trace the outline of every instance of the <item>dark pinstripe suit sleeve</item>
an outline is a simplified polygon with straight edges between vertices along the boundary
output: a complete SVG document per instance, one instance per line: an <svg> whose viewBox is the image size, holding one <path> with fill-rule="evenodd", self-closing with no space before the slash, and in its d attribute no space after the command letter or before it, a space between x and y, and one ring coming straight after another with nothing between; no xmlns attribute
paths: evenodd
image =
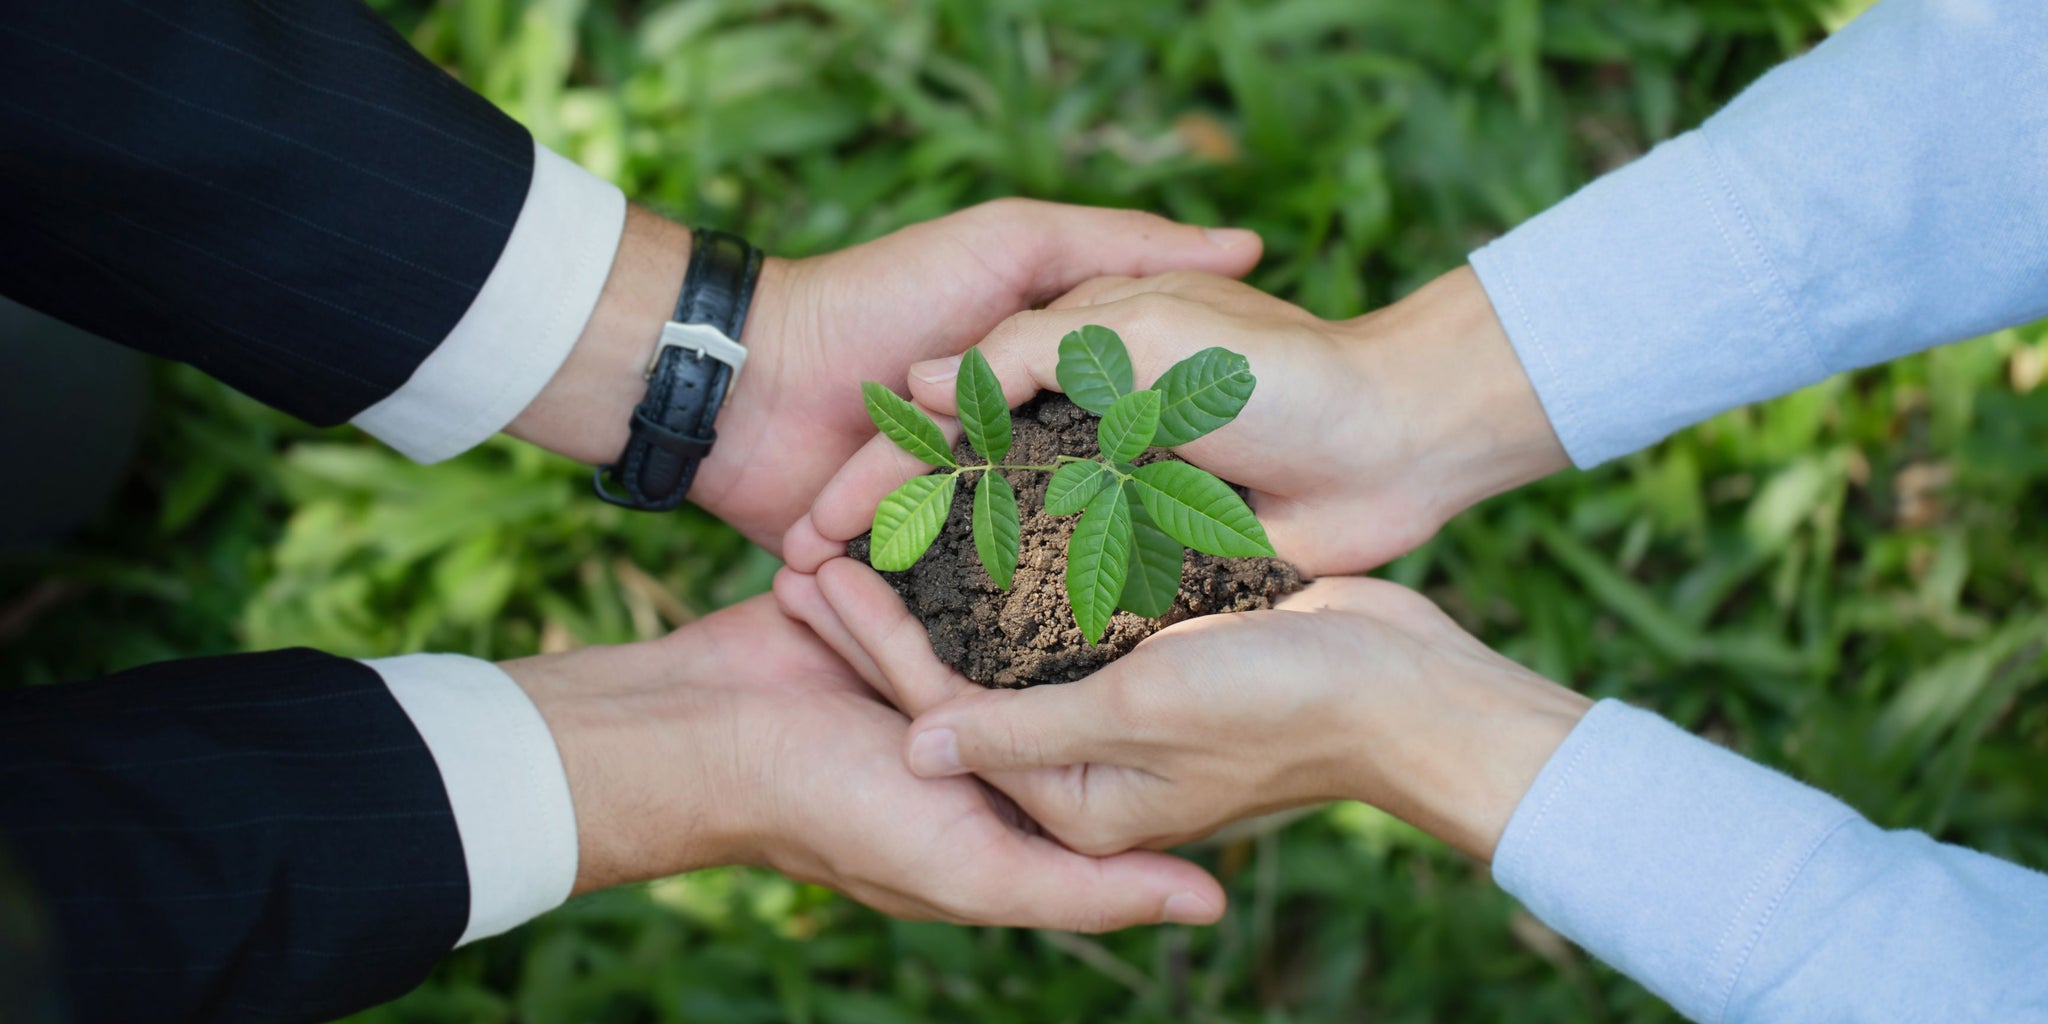
<svg viewBox="0 0 2048 1024"><path fill-rule="evenodd" d="M363 664L306 650L162 663L89 683L0 691L0 838L41 896L54 936L62 992L78 1022L327 1020L395 997L416 985L457 940L468 918L468 884L461 841L433 757L376 672Z"/></svg>
<svg viewBox="0 0 2048 1024"><path fill-rule="evenodd" d="M418 54L357 0L10 0L0 6L0 286L11 297L119 342L195 365L261 400L323 426L344 422L399 388L464 315L503 250L528 192L535 151L524 129Z"/></svg>

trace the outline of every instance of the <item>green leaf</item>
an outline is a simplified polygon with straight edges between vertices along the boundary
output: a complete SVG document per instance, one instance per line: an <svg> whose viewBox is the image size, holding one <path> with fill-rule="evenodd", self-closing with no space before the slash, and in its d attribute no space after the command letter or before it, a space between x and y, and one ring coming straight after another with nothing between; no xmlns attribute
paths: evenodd
<svg viewBox="0 0 2048 1024"><path fill-rule="evenodd" d="M1114 331L1099 325L1087 325L1066 335L1060 343L1056 377L1062 389L1075 404L1098 415L1105 415L1116 400L1134 390L1134 368L1124 344Z"/></svg>
<svg viewBox="0 0 2048 1024"><path fill-rule="evenodd" d="M1130 567L1132 540L1131 506L1119 481L1106 489L1086 508L1070 537L1065 579L1069 600L1077 622L1089 643L1099 642L1123 592Z"/></svg>
<svg viewBox="0 0 2048 1024"><path fill-rule="evenodd" d="M861 384L867 410L876 427L906 452L929 465L951 467L956 465L942 431L924 412L879 383L870 381Z"/></svg>
<svg viewBox="0 0 2048 1024"><path fill-rule="evenodd" d="M1274 549L1252 511L1230 486L1201 469L1182 462L1159 462L1135 468L1134 479L1138 497L1159 527L1173 538L1198 551L1224 557L1275 556Z"/></svg>
<svg viewBox="0 0 2048 1024"><path fill-rule="evenodd" d="M877 508L872 525L870 563L874 568L884 571L902 571L908 569L925 553L943 528L953 499L957 478L954 473L923 475L908 481L884 498Z"/></svg>
<svg viewBox="0 0 2048 1024"><path fill-rule="evenodd" d="M1063 464L1054 472L1048 483L1043 506L1048 514L1058 516L1070 515L1082 510L1093 496L1114 476L1103 463L1091 461L1076 461Z"/></svg>
<svg viewBox="0 0 2048 1024"><path fill-rule="evenodd" d="M1098 442L1104 455L1113 462L1126 462L1137 457L1149 446L1158 425L1162 395L1153 389L1127 394L1118 399L1098 423Z"/></svg>
<svg viewBox="0 0 2048 1024"><path fill-rule="evenodd" d="M1218 346L1203 350L1173 365L1153 386L1164 396L1158 428L1152 444L1167 447L1188 443L1228 423L1238 415L1254 391L1256 381L1244 356Z"/></svg>
<svg viewBox="0 0 2048 1024"><path fill-rule="evenodd" d="M1140 503L1132 505L1133 547L1129 575L1119 602L1121 608L1146 618L1157 618L1166 614L1173 606L1180 586L1185 558L1183 546L1159 528Z"/></svg>
<svg viewBox="0 0 2048 1024"><path fill-rule="evenodd" d="M998 473L992 471L984 474L978 484L973 506L972 533L977 553L988 574L1001 589L1009 590L1015 572L1020 550L1020 531L1018 505L1014 491L1006 479Z"/></svg>
<svg viewBox="0 0 2048 1024"><path fill-rule="evenodd" d="M1012 427L1010 414L1001 385L983 354L977 349L970 349L964 354L956 381L956 397L960 419L965 433L973 447L992 463L1000 462L1012 446Z"/></svg>

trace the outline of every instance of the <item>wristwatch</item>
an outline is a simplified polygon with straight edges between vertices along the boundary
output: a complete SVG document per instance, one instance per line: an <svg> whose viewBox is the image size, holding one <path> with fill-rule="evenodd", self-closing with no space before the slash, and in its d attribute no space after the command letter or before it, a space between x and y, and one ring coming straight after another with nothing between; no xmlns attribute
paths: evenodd
<svg viewBox="0 0 2048 1024"><path fill-rule="evenodd" d="M739 236L714 230L695 229L690 259L672 320L664 325L646 371L647 393L632 414L629 439L616 463L596 468L592 484L599 498L619 506L646 511L668 511L680 507L701 463L716 441L714 422L748 354L739 342L764 254Z"/></svg>

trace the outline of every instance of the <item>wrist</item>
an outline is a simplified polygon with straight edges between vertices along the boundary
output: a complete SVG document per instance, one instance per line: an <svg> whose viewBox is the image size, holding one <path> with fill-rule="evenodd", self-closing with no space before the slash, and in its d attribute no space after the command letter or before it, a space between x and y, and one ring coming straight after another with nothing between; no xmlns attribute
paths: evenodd
<svg viewBox="0 0 2048 1024"><path fill-rule="evenodd" d="M648 367L665 325L674 316L678 294L688 269L693 238L692 230L640 207L629 207L625 228L601 297L572 351L538 397L505 429L509 435L591 465L616 463L627 443L634 411L649 391ZM701 463L687 497L703 509L733 524L755 541L768 542L775 531L751 521L759 517L749 504L745 479L762 455L764 436L774 424L774 385L780 375L781 308L791 289L792 263L772 257L764 259L739 341L750 353L745 370L735 377L713 424L719 439Z"/></svg>
<svg viewBox="0 0 2048 1024"><path fill-rule="evenodd" d="M692 681L691 663L656 641L538 656L501 663L501 668L525 691L549 726L568 781L578 837L578 865L574 894L724 864L756 862L759 832L747 815L748 801L735 799L743 782L733 724L741 713L742 692Z"/></svg>
<svg viewBox="0 0 2048 1024"><path fill-rule="evenodd" d="M759 525L764 516L750 492L749 478L762 469L772 476L781 471L771 453L764 451L777 420L775 404L785 351L779 340L793 335L782 324L795 270L793 261L775 257L764 258L740 341L749 352L745 371L739 374L730 389L715 425L719 436L715 447L700 465L688 496L693 503L766 547L779 537L779 530L763 530Z"/></svg>
<svg viewBox="0 0 2048 1024"><path fill-rule="evenodd" d="M1393 305L1341 326L1357 343L1345 347L1363 381L1379 383L1391 421L1404 425L1415 470L1425 478L1430 512L1439 524L1478 502L1569 467L1570 462L1513 347L1474 271L1468 266L1447 273Z"/></svg>
<svg viewBox="0 0 2048 1024"><path fill-rule="evenodd" d="M691 230L641 207L629 205L621 239L600 298L571 352L539 395L506 428L507 434L586 464L605 464L616 458L627 442L631 414L647 390L646 370L649 356L672 312L687 267L692 237Z"/></svg>
<svg viewBox="0 0 2048 1024"><path fill-rule="evenodd" d="M1362 753L1372 764L1359 772L1359 797L1418 827L1478 861L1489 863L1512 815L1552 755L1590 709L1593 701L1487 651L1466 667L1431 683L1413 714L1400 716L1399 735L1366 745Z"/></svg>

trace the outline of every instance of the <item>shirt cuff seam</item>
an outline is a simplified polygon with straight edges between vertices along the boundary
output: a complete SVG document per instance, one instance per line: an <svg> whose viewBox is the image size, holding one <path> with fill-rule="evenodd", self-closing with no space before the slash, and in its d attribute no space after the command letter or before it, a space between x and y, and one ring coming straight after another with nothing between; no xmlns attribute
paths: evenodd
<svg viewBox="0 0 2048 1024"><path fill-rule="evenodd" d="M567 767L552 728L522 688L506 674L507 682L527 700L541 726L539 731L553 760L547 761L537 757L525 758L523 765L529 793L540 793L560 785L568 799L567 837L564 843L564 820L559 816L543 816L547 824L546 837L550 848L571 850L568 886L554 902L558 906L566 901L574 892L575 879L580 871L580 847L576 830L573 791L567 791ZM465 935L466 941L458 941L457 948L490 935ZM554 771L544 770L544 765Z"/></svg>
<svg viewBox="0 0 2048 1024"><path fill-rule="evenodd" d="M1769 930L1777 912L1820 850L1847 826L1861 819L1855 812L1846 809L1836 820L1818 833L1789 868L1748 930L1750 934L1724 960L1723 951L1734 936L1747 908L1752 904L1769 876L1768 872L1760 874L1741 901L1709 959L1711 963L1731 962L1727 981L1708 1024L1718 1024L1726 1018L1727 1009L1740 985L1740 980L1755 950Z"/></svg>
<svg viewBox="0 0 2048 1024"><path fill-rule="evenodd" d="M488 400L474 407L455 432L459 436L482 435L486 440L508 423L499 412L503 396L516 390L530 390L530 381L508 378L501 381ZM544 319L539 332L542 336L553 337L562 332L564 322L575 307L591 304L584 310L586 323L595 303L590 296L561 291L556 294L552 309ZM569 256L565 262L572 265L587 259L596 258L599 238L586 238L584 249ZM562 353L563 359L556 361L554 369L540 384L543 389L574 347L582 332L581 327ZM615 254L619 238L613 238L611 247ZM530 404L532 395L514 415L524 411L524 404ZM605 261L608 280L611 258Z"/></svg>
<svg viewBox="0 0 2048 1024"><path fill-rule="evenodd" d="M1504 286L1511 316L1522 331L1507 331L1510 338L1524 337L1542 364L1544 380L1555 382L1562 380L1550 347L1544 340L1534 318L1530 316L1522 299L1515 273L1505 259L1495 265L1494 277ZM1537 387L1538 398L1560 439L1569 439L1578 437L1579 414L1576 395L1567 387L1557 397L1557 408L1553 411L1545 399L1542 388ZM1568 455L1572 455L1575 466L1586 467L1571 451L1567 440Z"/></svg>
<svg viewBox="0 0 2048 1024"><path fill-rule="evenodd" d="M379 675L433 756L461 844L469 892L468 916L456 946L501 933L563 903L572 892L580 858L576 835L576 810L559 749L547 720L517 682L494 663L461 655L419 654L363 662Z"/></svg>
<svg viewBox="0 0 2048 1024"><path fill-rule="evenodd" d="M1773 323L1778 348L1810 367L1810 374L1815 380L1831 375L1815 344L1799 308L1755 226L1754 221L1720 167L1720 161L1705 130L1695 134L1700 159L1692 162L1692 180L1736 269L1757 299L1760 313ZM1744 259L1744 250L1723 220L1721 208L1725 207L1752 258Z"/></svg>
<svg viewBox="0 0 2048 1024"><path fill-rule="evenodd" d="M1519 811L1511 813L1509 823L1503 831L1502 844L1508 851L1496 866L1496 873L1514 877L1522 849L1534 845L1552 806L1568 790L1588 752L1596 746L1593 741L1605 726L1606 716L1599 713L1602 700L1587 714L1567 737L1565 743L1572 746L1569 758L1562 765L1555 782L1545 787L1542 800L1534 809L1535 813L1525 829L1517 830L1514 823ZM1544 785L1540 770L1536 785ZM1509 836L1514 836L1515 842L1508 846Z"/></svg>
<svg viewBox="0 0 2048 1024"><path fill-rule="evenodd" d="M619 189L536 142L529 193L493 267L463 314L398 389L352 418L352 422L417 463L427 464L447 459L487 441L528 407L569 357L602 296L623 234L627 202Z"/></svg>

